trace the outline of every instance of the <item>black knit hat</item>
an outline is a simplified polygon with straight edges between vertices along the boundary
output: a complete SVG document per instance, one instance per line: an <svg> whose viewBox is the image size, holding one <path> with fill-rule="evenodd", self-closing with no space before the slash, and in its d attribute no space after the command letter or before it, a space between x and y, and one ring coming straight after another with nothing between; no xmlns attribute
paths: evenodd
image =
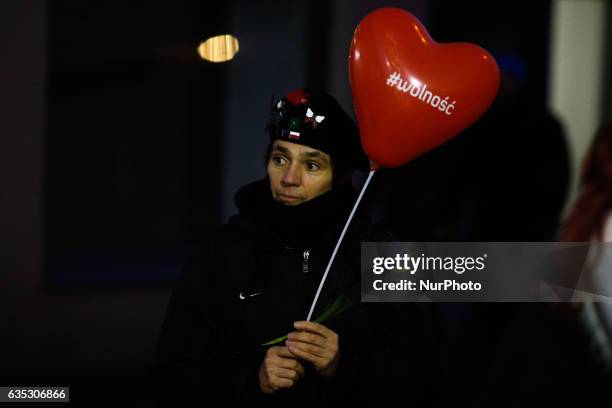
<svg viewBox="0 0 612 408"><path fill-rule="evenodd" d="M271 140L280 140L305 145L329 154L333 159L341 161L353 168L367 170L369 166L369 161L363 151L357 126L334 98L324 92L300 88L289 93L273 104L266 128Z"/></svg>

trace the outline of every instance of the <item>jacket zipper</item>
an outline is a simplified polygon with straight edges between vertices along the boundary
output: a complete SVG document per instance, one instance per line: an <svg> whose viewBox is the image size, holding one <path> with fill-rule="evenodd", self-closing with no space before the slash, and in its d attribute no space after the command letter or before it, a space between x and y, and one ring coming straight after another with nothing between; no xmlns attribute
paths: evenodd
<svg viewBox="0 0 612 408"><path fill-rule="evenodd" d="M309 269L309 266L308 262L310 254L310 250L305 250L303 253L302 273L308 273Z"/></svg>

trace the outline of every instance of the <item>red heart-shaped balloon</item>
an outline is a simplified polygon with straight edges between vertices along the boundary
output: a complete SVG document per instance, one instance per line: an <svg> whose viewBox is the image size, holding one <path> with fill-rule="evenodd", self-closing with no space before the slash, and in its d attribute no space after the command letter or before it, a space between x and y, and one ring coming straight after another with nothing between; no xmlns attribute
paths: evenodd
<svg viewBox="0 0 612 408"><path fill-rule="evenodd" d="M358 26L353 37L349 58L350 78L354 104L364 149L374 166L397 167L436 147L462 131L478 119L487 109L493 101L499 88L499 70L495 61L489 53L477 45L466 43L438 43L433 40L418 19L410 13L398 8L381 8L367 15Z"/></svg>

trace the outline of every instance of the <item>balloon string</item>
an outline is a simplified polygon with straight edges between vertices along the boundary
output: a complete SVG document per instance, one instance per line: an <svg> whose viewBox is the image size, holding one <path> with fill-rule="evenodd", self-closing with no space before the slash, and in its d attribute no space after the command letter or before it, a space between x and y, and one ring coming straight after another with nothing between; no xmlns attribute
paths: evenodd
<svg viewBox="0 0 612 408"><path fill-rule="evenodd" d="M313 301L309 312L306 320L310 321L318 300L319 296L321 292L327 277L329 271L334 260L338 250L344 238L346 232L348 228L364 194L376 170L376 169L369 171L369 176L364 184L345 225L339 238L332 254L326 268Z"/></svg>

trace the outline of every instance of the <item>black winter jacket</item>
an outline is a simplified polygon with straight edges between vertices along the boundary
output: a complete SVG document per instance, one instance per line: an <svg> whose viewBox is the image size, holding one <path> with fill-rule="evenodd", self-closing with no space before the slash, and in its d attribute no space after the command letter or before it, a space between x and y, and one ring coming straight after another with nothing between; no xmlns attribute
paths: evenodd
<svg viewBox="0 0 612 408"><path fill-rule="evenodd" d="M293 330L293 321L305 320L320 279L356 197L351 187L339 187L299 206L286 207L273 200L266 182L262 180L242 188L236 195L236 202L240 212L203 244L197 254L188 261L172 293L157 349L155 374L160 402L175 406L178 402L193 403L220 400L234 405L253 406L259 405L326 406L341 397L351 369L351 344L343 340L352 338L351 330L355 330L355 306L359 301L359 240L369 226L362 218L355 219L335 260L313 316L313 320L324 318L321 323L339 334L341 355L339 368L333 380L324 380L306 366L306 376L289 390L281 390L272 396L265 395L259 390L258 371L268 346L285 344L283 337Z"/></svg>
<svg viewBox="0 0 612 408"><path fill-rule="evenodd" d="M296 207L285 207L273 201L266 181L259 181L242 188L235 197L240 213L216 230L184 268L172 294L157 348L155 368L156 389L161 404L171 406L205 406L212 403L233 406L278 406L305 407L386 405L404 400L414 406L436 406L446 390L446 375L442 372L429 307L425 304L359 303L360 241L388 241L391 237L383 230L370 226L365 217L356 216L331 269L313 317L340 335L340 365L332 380L322 379L306 365L306 376L288 390L280 390L270 397L259 390L258 371L268 347L283 344L283 336L294 330L291 323L306 317L320 279L356 197L351 187L338 188Z"/></svg>

